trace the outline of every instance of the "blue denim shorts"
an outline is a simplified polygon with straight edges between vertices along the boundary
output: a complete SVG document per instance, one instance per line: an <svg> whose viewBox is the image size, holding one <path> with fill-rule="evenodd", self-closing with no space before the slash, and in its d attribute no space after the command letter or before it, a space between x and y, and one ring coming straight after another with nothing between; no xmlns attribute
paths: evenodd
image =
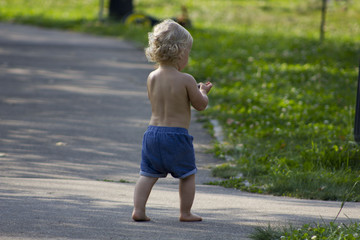
<svg viewBox="0 0 360 240"><path fill-rule="evenodd" d="M169 172L174 178L185 178L196 173L197 171L195 160L195 156L193 144L193 137L189 134L187 129L176 127L167 127L149 126L146 132L144 133L142 149L142 157L140 175L149 177L162 178L166 177Z"/></svg>

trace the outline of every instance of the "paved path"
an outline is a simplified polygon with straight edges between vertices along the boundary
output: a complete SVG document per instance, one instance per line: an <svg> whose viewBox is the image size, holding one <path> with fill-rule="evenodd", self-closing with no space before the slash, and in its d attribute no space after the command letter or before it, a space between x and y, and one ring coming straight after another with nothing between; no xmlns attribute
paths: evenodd
<svg viewBox="0 0 360 240"><path fill-rule="evenodd" d="M302 200L245 193L235 190L202 184L211 180L209 166L221 162L205 152L212 140L194 119L190 131L194 137L199 171L197 178L197 193L193 210L204 217L204 221L197 223L181 223L177 220L179 203L176 180L168 178L161 181L155 186L148 203L148 214L154 220L146 223L135 223L131 219L133 189L138 175L142 135L146 128L150 114L150 109L146 93L146 77L153 67L146 63L142 50L127 42L106 38L0 23L0 239L159 239L163 240L182 239L247 239L254 226L265 226L269 223L282 224L288 223L297 224L334 219L341 203ZM345 214L352 219L360 220L360 203L347 203L339 219L346 219ZM102 180L120 181L124 180L130 183L107 182Z"/></svg>

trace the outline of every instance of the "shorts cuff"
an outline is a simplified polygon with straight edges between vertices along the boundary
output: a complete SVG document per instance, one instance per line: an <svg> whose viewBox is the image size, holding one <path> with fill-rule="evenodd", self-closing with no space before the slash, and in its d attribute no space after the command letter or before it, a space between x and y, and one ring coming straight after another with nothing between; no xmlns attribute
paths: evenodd
<svg viewBox="0 0 360 240"><path fill-rule="evenodd" d="M191 171L185 174L178 178L183 179L187 177L197 173L197 168L196 168Z"/></svg>
<svg viewBox="0 0 360 240"><path fill-rule="evenodd" d="M140 171L140 175L142 176L156 178L164 178L168 175L166 174L155 174L149 173L142 171Z"/></svg>

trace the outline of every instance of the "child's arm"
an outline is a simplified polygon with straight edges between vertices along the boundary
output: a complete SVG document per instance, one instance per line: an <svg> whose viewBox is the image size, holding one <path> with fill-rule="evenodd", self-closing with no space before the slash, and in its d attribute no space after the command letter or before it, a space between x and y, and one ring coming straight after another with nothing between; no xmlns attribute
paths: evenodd
<svg viewBox="0 0 360 240"><path fill-rule="evenodd" d="M205 110L208 104L208 99L207 95L211 88L212 88L212 84L209 82L205 83L207 84L199 83L200 87L199 88L195 80L192 76L188 75L190 79L189 79L187 87L187 91L188 91L190 102L191 104L196 110L201 111Z"/></svg>

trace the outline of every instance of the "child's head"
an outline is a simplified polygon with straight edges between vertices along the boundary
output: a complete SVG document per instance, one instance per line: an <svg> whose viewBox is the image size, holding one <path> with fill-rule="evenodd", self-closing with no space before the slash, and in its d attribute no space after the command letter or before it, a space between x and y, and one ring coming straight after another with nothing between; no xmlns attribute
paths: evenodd
<svg viewBox="0 0 360 240"><path fill-rule="evenodd" d="M189 32L183 27L177 23L172 20L168 19L155 26L153 32L149 33L149 47L145 49L146 56L148 60L152 62L156 62L160 64L168 64L177 65L179 61L185 56L191 48L193 40Z"/></svg>

